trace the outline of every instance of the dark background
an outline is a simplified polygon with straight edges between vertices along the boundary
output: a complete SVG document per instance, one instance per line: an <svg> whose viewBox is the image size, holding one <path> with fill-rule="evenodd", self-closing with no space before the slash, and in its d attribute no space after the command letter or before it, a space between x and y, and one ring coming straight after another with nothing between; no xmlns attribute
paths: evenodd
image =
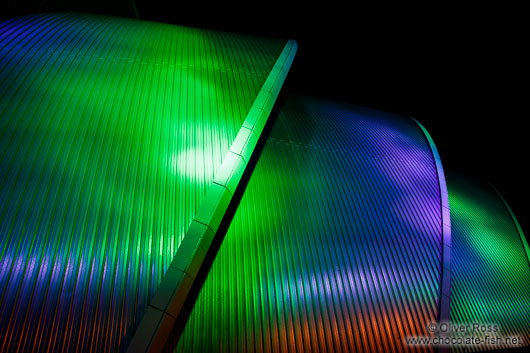
<svg viewBox="0 0 530 353"><path fill-rule="evenodd" d="M292 7L285 2L254 2L245 7L231 7L225 4L214 6L199 2L174 2L172 6L161 0L136 0L134 7L130 0L94 0L90 1L58 0L27 0L9 2L1 17L51 10L75 10L130 17L135 17L135 6L140 18L189 26L298 40L299 48L288 82L288 89L415 117L427 128L437 145L445 168L484 178L494 184L512 207L524 230L529 231L528 212L526 123L529 108L523 102L527 100L527 75L523 75L524 50L529 44L523 33L523 12L520 8L472 6L387 6L381 4L371 7L348 3L341 6L325 1L311 7L304 6Z"/></svg>

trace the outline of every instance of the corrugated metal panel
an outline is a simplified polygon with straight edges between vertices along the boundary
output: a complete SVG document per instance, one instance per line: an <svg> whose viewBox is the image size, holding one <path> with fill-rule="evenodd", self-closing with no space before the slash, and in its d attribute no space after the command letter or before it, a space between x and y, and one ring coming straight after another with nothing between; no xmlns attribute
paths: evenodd
<svg viewBox="0 0 530 353"><path fill-rule="evenodd" d="M124 349L177 249L220 165L286 41L261 39L126 19L68 14L50 14L13 19L0 23L0 266L0 351L115 351Z"/></svg>
<svg viewBox="0 0 530 353"><path fill-rule="evenodd" d="M128 353L172 351L176 342L172 333L187 311L185 301L195 299L196 291L192 290L192 286L200 286L201 281L196 281L197 275L209 267L208 253L213 242L224 235L224 231L219 229L224 219L235 192L247 168L247 164L254 150L289 70L297 49L297 42L289 40L260 91L241 128L221 166L217 172L216 176L179 247L176 254L150 303L134 336L129 345Z"/></svg>
<svg viewBox="0 0 530 353"><path fill-rule="evenodd" d="M451 317L454 324L482 323L499 325L500 333L469 331L466 334L484 338L486 336L520 337L527 347L530 342L530 265L519 232L510 213L492 187L478 182L473 182L450 173L447 178L451 211L453 238L453 271ZM483 346L461 347L453 347L453 351L475 351L510 347L504 344L493 345L491 343Z"/></svg>
<svg viewBox="0 0 530 353"><path fill-rule="evenodd" d="M362 109L309 99L291 97L280 110L225 237L180 338L177 351L260 351L270 352L361 351L406 351L403 338L412 335L428 335L426 325L436 320L441 264L441 207L437 172L430 147L420 128L411 120Z"/></svg>

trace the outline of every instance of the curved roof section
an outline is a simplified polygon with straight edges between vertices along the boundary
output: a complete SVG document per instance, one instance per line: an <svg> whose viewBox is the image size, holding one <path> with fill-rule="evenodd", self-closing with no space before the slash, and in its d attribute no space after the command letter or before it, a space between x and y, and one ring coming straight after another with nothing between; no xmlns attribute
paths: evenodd
<svg viewBox="0 0 530 353"><path fill-rule="evenodd" d="M0 321L2 326L0 350L113 351L125 349L204 198L287 41L251 37L127 19L75 14L47 14L17 18L0 23L0 268Z"/></svg>
<svg viewBox="0 0 530 353"><path fill-rule="evenodd" d="M420 127L424 133L428 141L432 151L435 162L437 172L441 198L442 222L442 261L440 294L439 295L437 321L440 323L447 323L450 319L451 284L451 275L452 251L450 209L445 174L441 159L434 141L425 127L419 122L413 119Z"/></svg>
<svg viewBox="0 0 530 353"><path fill-rule="evenodd" d="M280 109L225 236L184 329L176 334L179 338L177 351L367 351L405 351L403 337L411 335L427 335L426 324L436 321L440 281L442 241L441 200L437 172L430 145L419 126L410 119L305 97L290 97Z"/></svg>
<svg viewBox="0 0 530 353"><path fill-rule="evenodd" d="M526 346L530 339L530 265L520 233L512 214L503 201L491 186L449 173L447 177L451 210L453 253L453 267L451 309L451 318L453 323L458 324L478 323L497 324L500 330L497 335L507 337L520 337ZM493 349L487 346L475 347L475 351ZM511 347L502 343L494 347L496 349ZM476 332L475 335L485 337L488 333ZM464 351L461 347L453 347L454 351Z"/></svg>

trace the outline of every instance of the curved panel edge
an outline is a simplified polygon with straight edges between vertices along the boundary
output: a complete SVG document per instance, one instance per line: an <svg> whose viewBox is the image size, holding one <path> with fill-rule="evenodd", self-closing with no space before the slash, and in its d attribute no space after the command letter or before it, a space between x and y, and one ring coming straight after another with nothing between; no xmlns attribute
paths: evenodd
<svg viewBox="0 0 530 353"><path fill-rule="evenodd" d="M438 311L437 318L438 322L448 322L450 318L451 290L451 233L450 210L447 186L444 171L440 157L434 141L425 127L418 121L414 118L410 117L420 128L423 132L428 142L432 152L438 177L440 191L441 205L442 227L442 257L441 268L440 291L438 306Z"/></svg>

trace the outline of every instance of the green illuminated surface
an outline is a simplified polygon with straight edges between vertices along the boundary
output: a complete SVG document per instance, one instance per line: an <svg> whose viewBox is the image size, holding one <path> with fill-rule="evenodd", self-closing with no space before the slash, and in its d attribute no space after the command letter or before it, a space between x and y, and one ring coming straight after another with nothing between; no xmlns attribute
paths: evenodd
<svg viewBox="0 0 530 353"><path fill-rule="evenodd" d="M124 349L178 247L202 200L285 42L125 19L69 14L50 14L15 19L0 23L0 259L0 319L4 326L0 350L24 349L94 351L115 351Z"/></svg>
<svg viewBox="0 0 530 353"><path fill-rule="evenodd" d="M408 335L427 335L426 324L435 321L439 294L441 256L441 207L437 172L430 147L420 127L410 119L306 97L288 97L279 111L232 220L177 345L176 352L320 352L407 351L402 338ZM431 346L417 351L434 351Z"/></svg>
<svg viewBox="0 0 530 353"><path fill-rule="evenodd" d="M194 280L202 267L213 240L222 238L223 232L216 234L247 166L247 162L253 153L262 131L293 60L297 49L297 41L289 40L268 76L253 105L220 168L216 173L216 176L181 243L175 257L155 293L138 328L127 349L127 353L136 353L170 351L174 346L176 337L170 333L183 321L181 311L186 311L186 301L195 297L190 287L201 284Z"/></svg>
<svg viewBox="0 0 530 353"><path fill-rule="evenodd" d="M520 236L511 216L502 201L490 186L471 182L450 174L447 178L451 213L453 252L453 266L451 312L451 320L456 323L469 323L478 322L498 324L504 336L520 336L528 346L530 339L530 268ZM489 347L476 348L483 350Z"/></svg>

